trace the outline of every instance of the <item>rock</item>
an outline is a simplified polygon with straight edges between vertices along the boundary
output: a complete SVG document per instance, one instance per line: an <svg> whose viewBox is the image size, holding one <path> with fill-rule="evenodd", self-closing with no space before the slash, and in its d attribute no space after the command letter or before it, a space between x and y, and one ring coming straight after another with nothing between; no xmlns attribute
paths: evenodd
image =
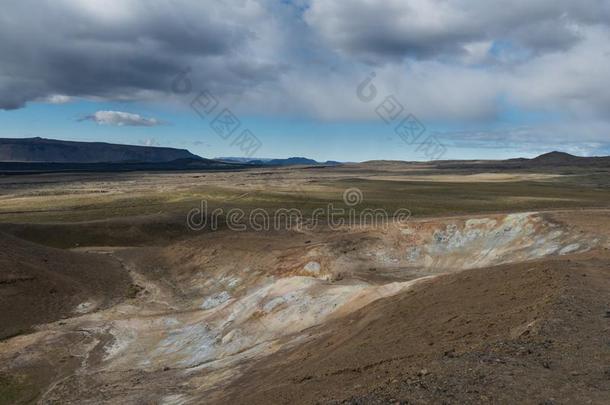
<svg viewBox="0 0 610 405"><path fill-rule="evenodd" d="M310 274L316 276L318 276L320 272L321 267L320 263L314 261L310 261L304 266L304 270Z"/></svg>
<svg viewBox="0 0 610 405"><path fill-rule="evenodd" d="M200 307L201 309L206 310L214 308L228 301L232 297L226 290L221 292L213 295L206 298L203 302Z"/></svg>
<svg viewBox="0 0 610 405"><path fill-rule="evenodd" d="M417 375L421 377L430 374L428 370L424 368L419 371L418 371Z"/></svg>

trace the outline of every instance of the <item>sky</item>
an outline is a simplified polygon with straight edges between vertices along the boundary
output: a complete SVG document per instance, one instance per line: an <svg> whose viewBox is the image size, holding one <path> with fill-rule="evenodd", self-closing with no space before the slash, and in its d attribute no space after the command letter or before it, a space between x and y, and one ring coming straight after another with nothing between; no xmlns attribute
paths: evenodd
<svg viewBox="0 0 610 405"><path fill-rule="evenodd" d="M35 137L185 148L204 157L237 156L272 158L303 156L320 160L360 161L376 159L415 160L532 157L555 149L583 156L610 155L610 0L516 0L500 3L487 0L223 0L22 0L4 3L0 9L0 137L14 138Z"/></svg>

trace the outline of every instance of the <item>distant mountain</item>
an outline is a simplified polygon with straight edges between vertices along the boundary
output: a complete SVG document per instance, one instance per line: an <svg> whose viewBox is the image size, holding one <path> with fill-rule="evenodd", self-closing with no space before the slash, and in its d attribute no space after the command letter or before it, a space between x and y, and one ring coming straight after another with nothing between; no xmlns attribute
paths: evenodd
<svg viewBox="0 0 610 405"><path fill-rule="evenodd" d="M555 168L563 168L567 169L581 167L589 167L610 168L610 156L586 157L575 156L564 152L553 151L530 159L524 158L516 158L504 160L453 161L445 161L436 163L436 168L453 170L460 169L465 170L469 169L484 170L538 170L547 170Z"/></svg>
<svg viewBox="0 0 610 405"><path fill-rule="evenodd" d="M303 157L293 157L282 159L245 158L229 157L220 157L214 159L219 161L239 163L258 166L262 165L269 166L285 166L308 165L320 165L329 166L340 165L343 163L336 161L319 162L315 160Z"/></svg>
<svg viewBox="0 0 610 405"><path fill-rule="evenodd" d="M243 163L262 162L267 162L271 160L272 160L272 158L268 158L252 157L251 158L245 157L215 157L214 160L228 162Z"/></svg>
<svg viewBox="0 0 610 405"><path fill-rule="evenodd" d="M204 159L184 149L114 144L99 142L83 142L67 141L38 138L0 138L0 174L25 174L53 172L100 172L147 171L206 170L238 170L255 167L286 166L320 166L337 165L341 163L331 161L320 163L304 157L293 157L285 159L270 159L230 158Z"/></svg>
<svg viewBox="0 0 610 405"><path fill-rule="evenodd" d="M576 156L563 152L553 151L529 160L526 163L531 166L578 166L601 167L610 167L610 156L598 156L584 157Z"/></svg>
<svg viewBox="0 0 610 405"><path fill-rule="evenodd" d="M292 157L285 159L273 159L265 163L268 165L275 166L280 166L303 165L316 165L319 163L312 159L301 157Z"/></svg>
<svg viewBox="0 0 610 405"><path fill-rule="evenodd" d="M0 162L89 163L111 163L142 162L153 163L174 161L180 159L202 159L184 149L177 149L171 148L114 144L99 142L79 142L37 138L16 139L8 138L0 139Z"/></svg>
<svg viewBox="0 0 610 405"><path fill-rule="evenodd" d="M568 153L562 152L554 151L547 153L543 154L531 159L532 162L548 164L564 164L576 162L580 161L587 158L579 157L575 156Z"/></svg>

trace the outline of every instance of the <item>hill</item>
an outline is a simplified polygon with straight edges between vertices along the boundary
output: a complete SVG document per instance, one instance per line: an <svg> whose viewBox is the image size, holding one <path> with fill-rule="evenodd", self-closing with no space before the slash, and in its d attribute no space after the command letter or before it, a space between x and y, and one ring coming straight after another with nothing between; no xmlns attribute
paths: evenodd
<svg viewBox="0 0 610 405"><path fill-rule="evenodd" d="M107 307L121 300L127 295L130 284L129 277L117 261L101 255L92 255L50 248L31 243L0 232L0 243L3 247L0 251L0 325L0 340L18 334L31 332L33 325L50 322L73 315L79 311L86 311Z"/></svg>
<svg viewBox="0 0 610 405"><path fill-rule="evenodd" d="M265 164L276 166L280 166L301 165L317 165L318 163L317 161L303 157L292 157L285 159L273 159Z"/></svg>
<svg viewBox="0 0 610 405"><path fill-rule="evenodd" d="M553 151L530 159L524 158L518 158L503 160L483 160L461 161L457 160L451 161L440 161L436 163L436 168L450 170L470 170L474 169L478 171L517 170L547 170L560 168L564 169L569 168L580 168L584 167L595 168L610 168L610 156L588 157L575 156L564 152Z"/></svg>
<svg viewBox="0 0 610 405"><path fill-rule="evenodd" d="M162 147L156 147L114 144L99 142L80 142L38 138L25 138L21 139L9 138L0 139L0 162L42 162L65 163L106 163L129 162L167 162L179 159L199 159L200 157L191 153L187 150Z"/></svg>
<svg viewBox="0 0 610 405"><path fill-rule="evenodd" d="M267 166L291 166L306 165L317 166L315 165L334 166L340 165L343 163L336 161L319 162L315 160L303 157L275 158L276 159L262 158L253 158L231 157L219 157L214 159L216 160L226 162L239 163L260 166L262 165Z"/></svg>
<svg viewBox="0 0 610 405"><path fill-rule="evenodd" d="M546 153L538 156L532 159L533 162L542 163L563 164L578 161L583 158L563 152L554 151L552 152Z"/></svg>

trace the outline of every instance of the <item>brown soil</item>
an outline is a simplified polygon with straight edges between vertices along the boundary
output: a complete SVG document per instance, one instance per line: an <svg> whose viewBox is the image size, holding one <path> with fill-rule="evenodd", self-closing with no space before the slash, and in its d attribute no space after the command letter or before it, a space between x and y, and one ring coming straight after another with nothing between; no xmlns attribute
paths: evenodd
<svg viewBox="0 0 610 405"><path fill-rule="evenodd" d="M607 248L585 254L467 271L436 278L398 296L379 301L325 327L325 331L312 331L313 338L306 344L288 351L280 352L249 367L240 378L221 394L219 402L244 403L461 403L483 402L504 403L610 403L610 255Z"/></svg>
<svg viewBox="0 0 610 405"><path fill-rule="evenodd" d="M0 320L5 336L28 333L0 341L0 403L233 403L563 403L610 403L610 253L608 249L609 211L545 212L544 217L554 226L515 241L527 247L558 229L569 233L570 239L546 238L550 241L596 247L589 252L529 260L530 256L510 256L521 262L463 271L458 260L414 274L373 253L387 253L388 258L405 249L403 232L317 232L313 234L283 232L255 234L230 232L202 233L160 248L154 246L119 249L102 246L81 248L82 252L52 249L0 234ZM306 265L312 260L321 264L319 285L309 291L317 300L279 304L256 323L238 318L251 308L236 301L236 324L212 342L201 338L208 331L197 327L222 322L235 312L219 306L218 319L205 315L200 306L209 296L226 290L238 301L264 282L296 276L307 278ZM295 334L264 335L280 319L290 319L282 327L298 326L308 311L320 311L334 304L319 293L364 281L384 283L432 274L436 277L361 307L357 298L348 303L354 306L312 327L302 326ZM249 355L247 350L218 352L220 361L233 361L217 369L200 368L187 362L203 347L220 348L223 340L238 347L242 334L266 337L278 350ZM433 223L415 222L420 237L428 235ZM95 303L87 312L102 311L82 315L75 310L84 302ZM446 230L448 224L462 225L458 217L434 225ZM260 309L282 293L251 303ZM282 306L301 308L280 318ZM158 348L180 350L161 356ZM477 252L471 249L457 252L469 257ZM66 317L63 321L34 326ZM8 334L4 325L14 328Z"/></svg>
<svg viewBox="0 0 610 405"><path fill-rule="evenodd" d="M74 315L78 305L88 301L91 305L81 310L86 311L108 307L118 302L126 295L130 282L129 276L122 268L119 262L112 258L99 255L90 255L44 247L5 234L0 232L0 308L0 340L32 331L35 325L50 322Z"/></svg>

